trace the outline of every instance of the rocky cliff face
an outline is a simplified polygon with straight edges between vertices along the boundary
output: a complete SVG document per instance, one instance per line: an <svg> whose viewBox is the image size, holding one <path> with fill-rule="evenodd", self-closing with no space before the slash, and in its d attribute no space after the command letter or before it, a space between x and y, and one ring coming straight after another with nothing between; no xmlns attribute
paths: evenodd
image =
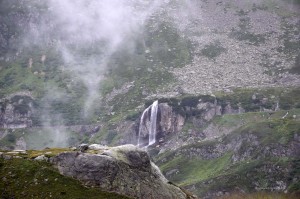
<svg viewBox="0 0 300 199"><path fill-rule="evenodd" d="M235 93L225 93L219 96L209 95L187 96L179 98L165 98L159 99L157 122L157 127L156 144L164 148L175 148L186 142L187 138L201 140L211 140L229 134L249 121L241 120L239 115L250 112L258 112L265 113L266 117L271 115L278 111L283 109L288 110L299 106L298 102L299 98L298 93L299 89L295 88L288 90L267 89L259 91L255 90L242 90ZM133 121L124 121L117 124L113 127L116 132L121 132L118 139L115 143L122 144L137 144L139 138L143 144L148 142L150 125L151 111L144 115L144 122L145 128L140 129L142 112L139 113L137 118ZM215 118L222 118L227 115L231 115L236 119L233 125L225 125L216 123ZM113 143L108 139L101 140L102 144L108 144ZM146 104L147 107L153 101L148 101ZM182 140L182 136L186 138Z"/></svg>
<svg viewBox="0 0 300 199"><path fill-rule="evenodd" d="M157 123L157 133L156 137L157 143L162 144L168 142L179 134L188 129L192 137L202 139L213 139L229 133L243 124L237 124L233 126L225 128L214 124L212 121L214 118L226 115L237 115L249 112L272 112L280 110L279 96L274 96L270 94L263 93L259 94L254 92L253 95L250 91L250 93L229 94L228 96L221 96L219 97L207 95L191 96L184 97L180 99L176 98L162 99L159 100ZM151 114L149 110L143 119L147 122L143 122L143 125L147 126L141 130L140 128L132 128L132 134L138 135L145 143L148 139ZM142 125L137 119L136 125ZM200 128L202 132L198 132ZM191 128L192 125L195 128Z"/></svg>
<svg viewBox="0 0 300 199"><path fill-rule="evenodd" d="M43 2L33 1L35 2L30 2L26 0L13 0L11 1L0 1L0 8L1 6L0 13L1 16L0 21L0 61L8 61L16 59L20 53L24 50L24 42L22 39L23 36L30 31L31 25L38 22L45 11L43 8Z"/></svg>
<svg viewBox="0 0 300 199"><path fill-rule="evenodd" d="M135 198L148 199L154 198L177 199L181 199L190 198L181 189L168 182L168 180L163 176L158 168L150 159L146 151L140 149L132 145L126 145L117 147L109 148L103 147L93 151L97 154L74 152L68 152L62 153L55 157L51 160L58 168L61 174L75 178L81 181L88 186L99 187L107 191L114 192Z"/></svg>
<svg viewBox="0 0 300 199"><path fill-rule="evenodd" d="M159 111L160 109L159 115L160 115L158 123L158 129L162 134L175 133L181 130L184 124L185 119L184 116L181 115L175 112L174 112L173 108L166 103L160 103L159 106Z"/></svg>
<svg viewBox="0 0 300 199"><path fill-rule="evenodd" d="M30 94L31 93L23 93L19 94L13 94L5 98L0 100L0 110L1 108L0 117L0 127L9 129L24 128L32 126L32 118L31 118L33 111L33 102L34 102Z"/></svg>

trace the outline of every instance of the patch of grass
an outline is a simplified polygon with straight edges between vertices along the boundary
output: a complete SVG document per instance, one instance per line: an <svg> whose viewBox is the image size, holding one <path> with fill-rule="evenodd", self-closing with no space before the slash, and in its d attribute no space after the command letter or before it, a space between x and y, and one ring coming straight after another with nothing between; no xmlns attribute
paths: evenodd
<svg viewBox="0 0 300 199"><path fill-rule="evenodd" d="M184 146L174 151L168 151L164 154L159 154L154 160L160 167L165 174L172 170L176 171L167 176L170 180L175 182L180 185L193 189L198 196L202 196L206 193L219 191L231 193L237 187L247 193L258 192L254 187L258 186L263 189L275 189L277 185L276 182L282 180L286 183L289 179L288 185L293 192L298 191L299 184L295 180L299 174L299 168L297 160L293 161L295 157L278 157L278 154L273 157L270 155L264 156L264 150L268 147L274 151L274 147L279 148L286 149L294 138L295 134L299 133L300 123L298 119L295 119L291 116L284 119L281 118L287 111L279 111L273 114L265 113L248 113L236 115L226 115L223 117L216 117L213 121L216 125L225 126L234 126L244 120L245 124L220 140L204 141ZM232 144L232 140L242 140L242 145L237 151L233 152L225 150L221 157L205 160L197 158L198 149L200 150L199 155L201 158L201 151L205 150L213 152L219 144L224 146ZM232 158L233 153L242 156L250 151L245 160L233 163ZM253 140L249 141L249 136L258 142L258 147L253 147ZM299 109L292 109L289 114L299 114ZM260 184L256 186L255 182ZM286 173L289 170L290 174Z"/></svg>
<svg viewBox="0 0 300 199"><path fill-rule="evenodd" d="M145 40L146 40L145 44L150 50L150 56L152 56L154 63L159 63L164 66L171 67L181 67L185 65L190 62L192 57L191 55L193 48L190 42L185 38L180 35L173 25L165 22L158 25L156 24L159 19L153 19L148 21L148 26L146 32L147 32ZM154 29L153 26L158 26Z"/></svg>
<svg viewBox="0 0 300 199"><path fill-rule="evenodd" d="M237 192L242 192L246 195L253 195L258 194L263 191L265 191L270 195L277 194L284 195L282 191L277 189L278 184L275 182L280 181L287 181L287 176L285 170L282 168L288 168L291 160L280 160L280 158L272 158L274 159L269 159L249 161L240 162L237 164L231 165L226 168L221 175L214 177L204 181L200 182L195 185L196 189L196 193L200 196L204 196L208 192L220 192L230 194L234 194ZM294 192L290 192L285 196L292 198ZM271 191L276 193L270 193Z"/></svg>
<svg viewBox="0 0 300 199"><path fill-rule="evenodd" d="M252 193L248 194L242 193L233 193L226 196L218 197L217 199L252 199L298 199L296 198L300 197L295 194L276 193L261 192L257 192L259 193Z"/></svg>
<svg viewBox="0 0 300 199"><path fill-rule="evenodd" d="M300 87L297 88L288 90L287 90L280 95L279 100L280 104L280 108L286 110L294 108L300 108Z"/></svg>
<svg viewBox="0 0 300 199"><path fill-rule="evenodd" d="M296 179L299 179L300 177L300 160L299 158L291 161L291 165L292 169L289 175L289 180L290 184L288 188L289 192L294 192L298 193L299 196L300 192L300 181Z"/></svg>
<svg viewBox="0 0 300 199"><path fill-rule="evenodd" d="M265 38L264 35L251 33L251 32L238 31L233 29L230 35L232 37L237 39L241 41L247 41L250 43L248 44L256 45L256 46L260 45L260 44L265 42Z"/></svg>
<svg viewBox="0 0 300 199"><path fill-rule="evenodd" d="M237 115L238 114L234 115L228 115L216 116L213 121L214 124L219 126L223 126L227 127L239 125L241 122L241 118L242 118L244 114L240 115L241 114Z"/></svg>
<svg viewBox="0 0 300 199"><path fill-rule="evenodd" d="M217 99L219 104L224 108L227 104L229 102L234 109L238 108L239 104L244 108L246 112L256 112L260 111L260 108L273 109L276 107L276 103L279 102L279 108L286 110L300 107L300 88L296 87L289 88L274 88L258 89L260 90L254 89L235 89L234 92L229 94L225 93L216 93ZM268 101L263 101L265 97ZM253 95L255 98L253 99Z"/></svg>
<svg viewBox="0 0 300 199"><path fill-rule="evenodd" d="M27 150L27 155L25 157L27 156L28 158L33 159L39 156L44 155L49 158L52 157L53 157L61 153L65 152L72 151L71 149L67 148L46 148L42 150Z"/></svg>
<svg viewBox="0 0 300 199"><path fill-rule="evenodd" d="M135 121L140 117L141 113L140 111L136 112L138 111L131 111L133 112L129 112L126 117L125 119L131 121Z"/></svg>
<svg viewBox="0 0 300 199"><path fill-rule="evenodd" d="M211 178L218 175L229 165L231 157L231 153L228 153L222 156L222 157L210 160L193 159L189 159L181 156L176 157L170 161L167 162L167 163L160 166L161 170L165 173L170 170L174 169L178 169L179 173L173 176L170 180L175 182L179 184L181 186L186 186L197 183L198 182L207 179Z"/></svg>
<svg viewBox="0 0 300 199"><path fill-rule="evenodd" d="M21 129L14 129L16 130L8 129L3 130L5 129L2 130L5 131L6 131L7 135L0 140L0 149L8 149L12 150L14 149L16 140L23 136L23 132L25 132Z"/></svg>
<svg viewBox="0 0 300 199"><path fill-rule="evenodd" d="M182 132L189 132L187 131L194 128L194 127L193 123L189 121L186 121L184 124L183 129L182 127Z"/></svg>
<svg viewBox="0 0 300 199"><path fill-rule="evenodd" d="M204 47L201 51L201 55L202 55L209 58L214 60L223 53L227 52L227 49L223 47L222 46L220 41L216 41L212 43L204 46Z"/></svg>
<svg viewBox="0 0 300 199"><path fill-rule="evenodd" d="M277 119L279 118L273 119L265 119L265 121L262 117L262 121L256 121L250 122L243 126L239 128L230 134L225 137L224 136L223 142L228 143L236 137L236 136L244 134L250 134L248 133L255 135L260 142L260 143L264 145L272 144L277 144L286 145L292 140L295 133L299 133L300 126L300 122L296 120L290 119Z"/></svg>
<svg viewBox="0 0 300 199"><path fill-rule="evenodd" d="M95 188L88 188L80 184L80 182L74 179L60 175L57 170L52 167L51 165L44 162L40 162L21 159L17 159L7 160L0 159L0 175L1 179L5 179L0 181L0 190L2 198L59 198L63 199L84 198L105 199L110 198L114 199L128 198L114 193L108 193Z"/></svg>
<svg viewBox="0 0 300 199"><path fill-rule="evenodd" d="M118 134L119 133L113 130L109 130L106 137L106 141L109 143L112 143L114 139L115 139Z"/></svg>
<svg viewBox="0 0 300 199"><path fill-rule="evenodd" d="M105 125L102 127L101 128L100 132L99 132L88 141L91 143L101 143L101 141L103 141L108 137L108 133L109 129L108 125L109 124Z"/></svg>
<svg viewBox="0 0 300 199"><path fill-rule="evenodd" d="M295 64L294 67L289 71L292 73L300 74L300 54L298 55L297 56L295 60Z"/></svg>
<svg viewBox="0 0 300 199"><path fill-rule="evenodd" d="M126 94L120 94L115 96L108 104L113 107L112 111L115 114L111 115L103 115L104 119L110 123L116 123L123 119L127 118L131 120L138 117L137 113L136 108L138 104L142 104L144 100L143 90L147 90L149 92L155 92L157 88L159 88L172 81L173 77L169 72L163 69L155 69L155 67L151 73L144 71L139 71L144 78L135 79L134 87L130 88Z"/></svg>
<svg viewBox="0 0 300 199"><path fill-rule="evenodd" d="M288 17L286 17L282 19L281 23L281 27L284 33L281 37L280 39L282 40L283 44L284 45L280 47L276 50L279 52L282 52L289 56L290 59L292 59L292 57L296 57L294 66L289 70L292 73L300 74L300 57L299 53L300 49L300 42L298 38L298 36L300 33L300 31L299 26L291 24L287 21Z"/></svg>
<svg viewBox="0 0 300 199"><path fill-rule="evenodd" d="M22 90L34 91L35 94L43 92L43 79L33 74L28 68L24 67L23 67L17 63L15 63L6 66L4 70L3 68L0 74L0 81L1 95L5 95L13 93Z"/></svg>
<svg viewBox="0 0 300 199"><path fill-rule="evenodd" d="M266 41L264 35L260 34L256 34L249 31L250 27L250 18L248 17L241 17L240 19L239 26L238 24L239 28L237 29L233 28L229 36L238 40L243 41L247 41L249 44L257 46L258 46Z"/></svg>

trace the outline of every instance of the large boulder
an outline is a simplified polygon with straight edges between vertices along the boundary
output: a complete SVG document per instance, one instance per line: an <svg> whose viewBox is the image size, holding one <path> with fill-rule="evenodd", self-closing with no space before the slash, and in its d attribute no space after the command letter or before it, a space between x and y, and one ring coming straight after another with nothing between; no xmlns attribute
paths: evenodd
<svg viewBox="0 0 300 199"><path fill-rule="evenodd" d="M174 199L184 199L190 197L178 187L169 182L161 173L157 166L152 162L151 162L147 152L133 145L123 145L123 146L108 148L97 151L93 150L93 153L69 152L61 153L50 160L58 167L59 172L63 175L69 176L78 179L88 186L99 187L105 190L129 196L135 198L151 199L155 198Z"/></svg>

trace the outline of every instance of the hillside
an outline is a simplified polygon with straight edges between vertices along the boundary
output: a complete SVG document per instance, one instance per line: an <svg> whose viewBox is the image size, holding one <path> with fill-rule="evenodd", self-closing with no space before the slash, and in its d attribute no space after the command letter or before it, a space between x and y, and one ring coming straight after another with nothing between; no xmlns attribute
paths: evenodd
<svg viewBox="0 0 300 199"><path fill-rule="evenodd" d="M98 199L114 198L117 199L127 198L127 197L105 192L98 190L85 187L75 180L61 175L56 171L48 164L43 162L35 162L28 160L19 159L9 160L3 160L1 157L0 162L0 175L2 179L0 183L1 197L4 198L86 198L86 197Z"/></svg>
<svg viewBox="0 0 300 199"><path fill-rule="evenodd" d="M207 0L126 1L110 0L85 2L79 1L0 0L0 150L21 149L25 150L77 146L82 143L96 143L112 146L127 144L147 146L155 129L154 144L147 147L152 159L169 180L204 198L214 198L236 193L249 194L261 191L292 194L299 193L300 117L300 2L296 0L257 0L253 1L219 0ZM156 112L151 104L157 100ZM155 123L151 120L156 113Z"/></svg>

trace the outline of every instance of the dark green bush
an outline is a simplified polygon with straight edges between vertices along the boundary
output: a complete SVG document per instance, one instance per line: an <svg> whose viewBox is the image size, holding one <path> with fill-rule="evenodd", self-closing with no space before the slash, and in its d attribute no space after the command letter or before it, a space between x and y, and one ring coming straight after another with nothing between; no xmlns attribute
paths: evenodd
<svg viewBox="0 0 300 199"><path fill-rule="evenodd" d="M6 139L7 139L8 142L15 143L16 139L15 135L11 134L8 134Z"/></svg>
<svg viewBox="0 0 300 199"><path fill-rule="evenodd" d="M198 105L200 97L198 96L189 96L184 98L183 98L180 104L180 106L185 107L196 107Z"/></svg>

